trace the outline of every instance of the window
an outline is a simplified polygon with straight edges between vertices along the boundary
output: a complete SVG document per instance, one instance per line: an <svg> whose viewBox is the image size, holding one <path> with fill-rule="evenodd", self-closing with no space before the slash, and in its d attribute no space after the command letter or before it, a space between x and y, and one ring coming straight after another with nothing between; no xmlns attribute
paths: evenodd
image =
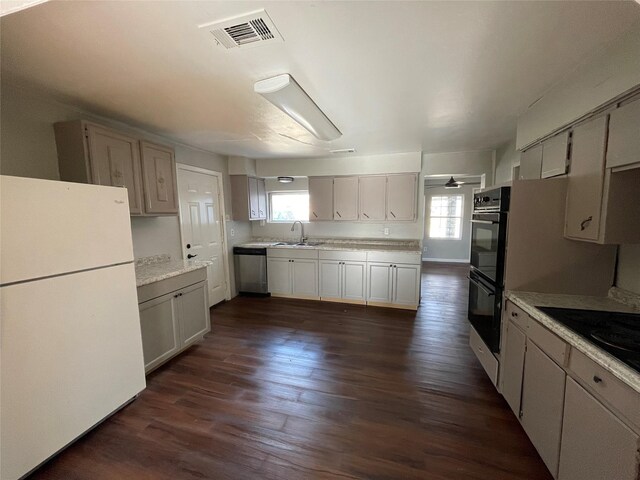
<svg viewBox="0 0 640 480"><path fill-rule="evenodd" d="M461 239L462 233L463 199L464 195L440 195L431 197L429 232L429 238L452 239Z"/></svg>
<svg viewBox="0 0 640 480"><path fill-rule="evenodd" d="M291 192L273 192L269 194L270 203L270 222L292 222L297 220L302 221L309 221L309 194L306 192L293 191Z"/></svg>

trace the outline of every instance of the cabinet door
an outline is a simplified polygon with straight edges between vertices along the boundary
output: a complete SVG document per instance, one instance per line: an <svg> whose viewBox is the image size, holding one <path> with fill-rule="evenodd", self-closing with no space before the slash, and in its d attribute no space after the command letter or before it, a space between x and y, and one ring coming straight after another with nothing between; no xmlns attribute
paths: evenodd
<svg viewBox="0 0 640 480"><path fill-rule="evenodd" d="M142 168L144 191L146 203L145 208L146 213L155 214L174 214L178 213L178 201L174 152L169 148L153 144L146 142L142 142L141 146L142 156Z"/></svg>
<svg viewBox="0 0 640 480"><path fill-rule="evenodd" d="M566 173L569 134L568 131L559 134L543 142L541 176L541 178L548 178Z"/></svg>
<svg viewBox="0 0 640 480"><path fill-rule="evenodd" d="M542 159L543 148L542 145L537 145L521 153L521 162L519 172L519 180L541 179Z"/></svg>
<svg viewBox="0 0 640 480"><path fill-rule="evenodd" d="M622 106L611 113L610 118L608 143L607 152L606 167L609 168L627 165L634 163L640 162L640 97L636 100Z"/></svg>
<svg viewBox="0 0 640 480"><path fill-rule="evenodd" d="M391 303L392 275L393 265L382 263L373 263L369 262L367 265L367 273L368 291L367 300L371 302L387 303Z"/></svg>
<svg viewBox="0 0 640 480"><path fill-rule="evenodd" d="M387 220L415 220L417 197L417 174L404 174L402 175L391 175L387 177L387 209L386 216Z"/></svg>
<svg viewBox="0 0 640 480"><path fill-rule="evenodd" d="M97 126L89 124L86 128L92 176L92 183L100 185L123 187L127 188L130 214L143 214L142 199L142 189L139 150L138 140Z"/></svg>
<svg viewBox="0 0 640 480"><path fill-rule="evenodd" d="M532 342L528 341L526 351L521 406L522 413L521 420L524 429L546 465L555 478L558 471L558 466L564 402L565 382L566 375L563 369L556 364Z"/></svg>
<svg viewBox="0 0 640 480"><path fill-rule="evenodd" d="M259 211L259 198L258 183L258 179L253 177L248 177L249 206L249 218L252 220L256 220L260 218Z"/></svg>
<svg viewBox="0 0 640 480"><path fill-rule="evenodd" d="M515 414L520 417L522 387L526 344L526 336L512 321L507 321L504 348L503 359L501 363L502 374L502 393L505 399Z"/></svg>
<svg viewBox="0 0 640 480"><path fill-rule="evenodd" d="M565 480L637 480L639 471L638 462L639 437L630 430L598 401L569 377L566 387L561 453L558 480Z"/></svg>
<svg viewBox="0 0 640 480"><path fill-rule="evenodd" d="M358 177L336 177L333 184L334 194L334 220L340 221L353 220L358 220Z"/></svg>
<svg viewBox="0 0 640 480"><path fill-rule="evenodd" d="M267 265L268 289L271 294L291 294L291 278L290 267L291 263L289 259L285 258L268 258Z"/></svg>
<svg viewBox="0 0 640 480"><path fill-rule="evenodd" d="M385 220L386 216L386 198L387 176L366 176L359 178L359 216L360 220Z"/></svg>
<svg viewBox="0 0 640 480"><path fill-rule="evenodd" d="M598 240L601 220L601 211L605 170L604 166L607 132L607 116L602 116L576 127L573 131L571 168L568 177L566 210L565 217L565 235L574 238L593 240Z"/></svg>
<svg viewBox="0 0 640 480"><path fill-rule="evenodd" d="M318 282L318 260L304 259L294 259L291 264L292 266L292 292L294 296L301 296L305 297L310 296L315 297L319 297Z"/></svg>
<svg viewBox="0 0 640 480"><path fill-rule="evenodd" d="M341 280L342 262L331 260L319 260L320 280L320 298L329 298L336 299L341 298Z"/></svg>
<svg viewBox="0 0 640 480"><path fill-rule="evenodd" d="M393 303L401 305L416 306L419 302L419 297L420 279L421 267L418 265L411 265L399 264L393 266L393 274L394 278L393 285Z"/></svg>
<svg viewBox="0 0 640 480"><path fill-rule="evenodd" d="M342 289L342 298L355 301L366 301L366 262L350 261L344 261L342 265L342 279L341 283Z"/></svg>
<svg viewBox="0 0 640 480"><path fill-rule="evenodd" d="M181 348L178 318L178 311L177 294L171 293L143 303L139 305L144 363L147 372L171 357Z"/></svg>
<svg viewBox="0 0 640 480"><path fill-rule="evenodd" d="M265 180L261 178L257 180L258 207L258 217L261 219L267 219L267 198Z"/></svg>
<svg viewBox="0 0 640 480"><path fill-rule="evenodd" d="M333 220L334 216L333 203L333 177L309 177L309 208L310 206L309 217L309 221Z"/></svg>
<svg viewBox="0 0 640 480"><path fill-rule="evenodd" d="M207 294L207 282L202 282L180 291L178 299L179 301L179 316L181 331L181 342L183 346L190 344L204 336L210 329L210 321Z"/></svg>

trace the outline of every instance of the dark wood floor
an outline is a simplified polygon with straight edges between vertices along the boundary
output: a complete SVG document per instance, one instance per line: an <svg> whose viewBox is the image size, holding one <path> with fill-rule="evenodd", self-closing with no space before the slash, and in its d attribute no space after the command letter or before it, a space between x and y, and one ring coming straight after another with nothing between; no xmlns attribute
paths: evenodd
<svg viewBox="0 0 640 480"><path fill-rule="evenodd" d="M415 312L297 300L237 298L212 310L212 331L204 341L148 377L148 387L138 399L40 469L32 478L47 479L402 479L547 479L551 478L505 402L495 390L468 347L466 267L429 264L424 272L422 306Z"/></svg>

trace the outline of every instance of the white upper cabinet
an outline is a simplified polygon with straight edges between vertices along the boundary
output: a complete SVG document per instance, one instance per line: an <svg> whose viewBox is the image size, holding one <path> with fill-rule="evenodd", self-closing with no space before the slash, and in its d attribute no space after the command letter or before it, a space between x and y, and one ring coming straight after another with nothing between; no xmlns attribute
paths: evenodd
<svg viewBox="0 0 640 480"><path fill-rule="evenodd" d="M541 178L547 178L565 174L567 169L568 157L569 132L565 131L547 140L542 143L542 155Z"/></svg>
<svg viewBox="0 0 640 480"><path fill-rule="evenodd" d="M389 175L387 178L387 203L386 216L388 221L410 221L415 220L416 215L417 193L417 174L409 174Z"/></svg>
<svg viewBox="0 0 640 480"><path fill-rule="evenodd" d="M309 221L334 220L333 197L333 177L309 177Z"/></svg>
<svg viewBox="0 0 640 480"><path fill-rule="evenodd" d="M235 221L259 220L263 220L267 219L267 195L265 185L265 180L261 178L250 177L245 175L230 175L233 217Z"/></svg>
<svg viewBox="0 0 640 480"><path fill-rule="evenodd" d="M609 168L625 166L637 163L640 167L640 97L624 105L612 112L610 117L608 146L607 151L606 167Z"/></svg>
<svg viewBox="0 0 640 480"><path fill-rule="evenodd" d="M364 176L359 178L359 185L360 191L359 196L360 220L385 220L386 216L386 204L387 176Z"/></svg>
<svg viewBox="0 0 640 480"><path fill-rule="evenodd" d="M358 205L359 191L358 186L359 181L358 177L334 177L333 182L334 214L334 220L339 221L354 220L358 220Z"/></svg>
<svg viewBox="0 0 640 480"><path fill-rule="evenodd" d="M519 179L522 180L541 179L543 146L539 144L521 153L521 162L519 172Z"/></svg>
<svg viewBox="0 0 640 480"><path fill-rule="evenodd" d="M174 214L178 213L178 196L175 161L173 149L163 146L144 141L141 141L141 157L145 202L145 212L153 214Z"/></svg>

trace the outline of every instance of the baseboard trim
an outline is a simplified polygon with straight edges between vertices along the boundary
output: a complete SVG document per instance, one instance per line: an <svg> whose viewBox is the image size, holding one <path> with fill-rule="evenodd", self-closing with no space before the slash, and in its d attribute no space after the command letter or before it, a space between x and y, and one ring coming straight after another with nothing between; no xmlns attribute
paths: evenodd
<svg viewBox="0 0 640 480"><path fill-rule="evenodd" d="M453 259L431 258L422 258L423 263L424 262L445 263L470 263L470 259Z"/></svg>

